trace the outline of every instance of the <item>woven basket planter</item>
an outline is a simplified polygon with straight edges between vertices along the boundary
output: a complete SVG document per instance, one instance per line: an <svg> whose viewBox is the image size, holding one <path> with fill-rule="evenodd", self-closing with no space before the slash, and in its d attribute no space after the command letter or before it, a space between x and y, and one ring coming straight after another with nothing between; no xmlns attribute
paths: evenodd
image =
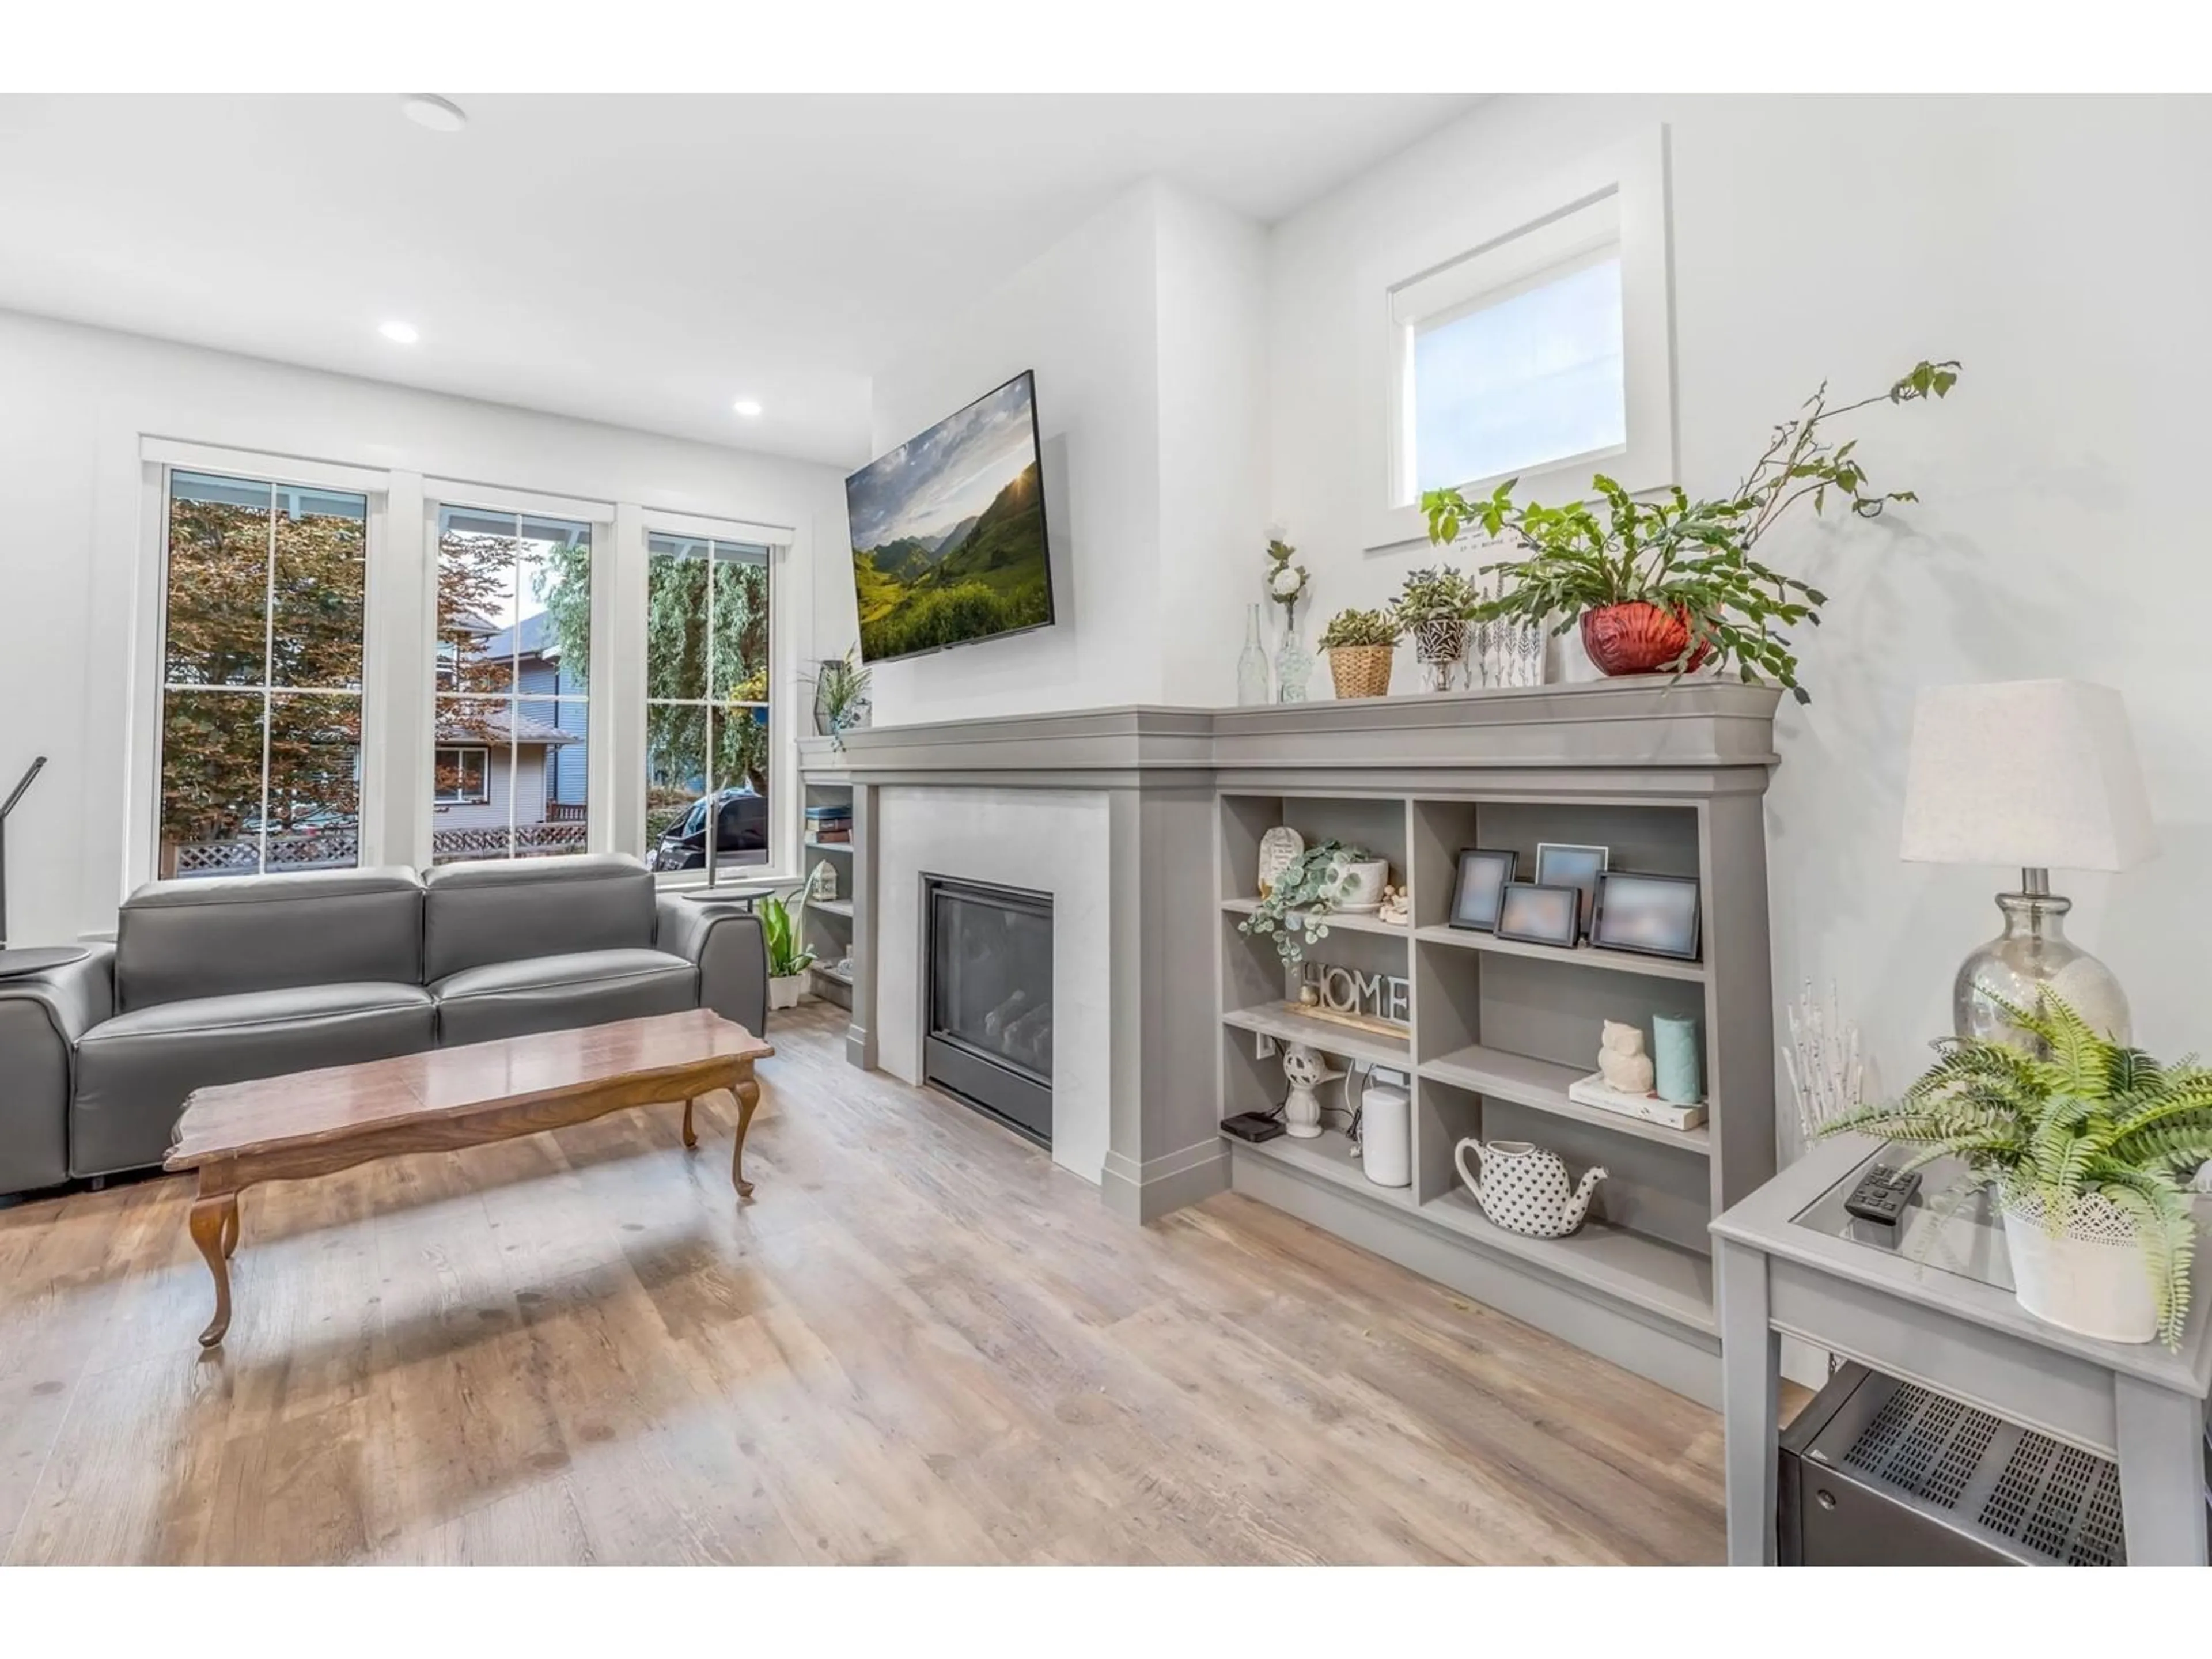
<svg viewBox="0 0 2212 1659"><path fill-rule="evenodd" d="M1392 645L1332 646L1328 653L1335 696L1340 699L1377 697L1389 694L1396 648Z"/></svg>

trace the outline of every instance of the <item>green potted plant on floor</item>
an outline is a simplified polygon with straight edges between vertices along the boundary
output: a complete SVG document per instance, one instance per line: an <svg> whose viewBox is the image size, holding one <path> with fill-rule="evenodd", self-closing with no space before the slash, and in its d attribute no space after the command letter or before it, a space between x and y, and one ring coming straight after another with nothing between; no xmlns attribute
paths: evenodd
<svg viewBox="0 0 2212 1659"><path fill-rule="evenodd" d="M1456 568L1441 565L1410 572L1392 604L1392 614L1401 630L1413 638L1416 655L1432 690L1447 690L1453 689L1453 666L1466 655L1469 624L1481 611L1481 594L1471 578Z"/></svg>
<svg viewBox="0 0 2212 1659"><path fill-rule="evenodd" d="M1595 503L1553 507L1512 500L1515 479L1473 501L1454 488L1424 492L1422 504L1431 542L1449 545L1468 526L1520 548L1522 556L1481 567L1501 581L1501 592L1478 610L1482 621L1509 617L1549 624L1556 634L1577 627L1589 659L1606 675L1692 672L1714 659L1748 683L1768 677L1806 702L1786 627L1818 622L1827 596L1753 557L1753 550L1797 502L1809 498L1817 514L1832 492L1857 517L1874 519L1890 503L1917 501L1913 491L1871 492L1852 439L1832 446L1822 431L1827 422L1871 405L1942 398L1960 378L1957 362L1923 362L1881 394L1831 409L1824 384L1792 419L1775 427L1770 443L1731 496L1693 501L1677 485L1656 501L1640 501L1604 474L1593 477Z"/></svg>
<svg viewBox="0 0 2212 1659"><path fill-rule="evenodd" d="M795 915L781 896L770 894L757 898L753 908L761 922L769 972L769 1006L775 1011L797 1006L804 990L806 973L815 959L814 953L803 948L799 941ZM803 915L805 900L811 884L799 890L797 915Z"/></svg>
<svg viewBox="0 0 2212 1659"><path fill-rule="evenodd" d="M2098 1034L2067 1003L2046 992L2033 1011L2002 1004L2005 1018L2035 1045L2033 1053L2005 1041L1947 1037L1937 1043L1941 1057L1895 1103L1866 1107L1822 1125L1821 1136L1855 1132L1914 1146L1908 1170L1949 1156L1963 1162L1966 1172L1939 1200L1943 1218L1984 1188L1996 1194L2019 1300L2027 1311L2062 1328L2111 1341L2179 1343L2189 1306L2195 1223L2186 1182L2212 1156L2212 1071L2187 1060L2171 1066Z"/></svg>
<svg viewBox="0 0 2212 1659"><path fill-rule="evenodd" d="M1389 692L1397 642L1403 631L1386 611L1347 609L1334 615L1321 636L1320 645L1328 653L1335 695L1340 699L1382 696Z"/></svg>

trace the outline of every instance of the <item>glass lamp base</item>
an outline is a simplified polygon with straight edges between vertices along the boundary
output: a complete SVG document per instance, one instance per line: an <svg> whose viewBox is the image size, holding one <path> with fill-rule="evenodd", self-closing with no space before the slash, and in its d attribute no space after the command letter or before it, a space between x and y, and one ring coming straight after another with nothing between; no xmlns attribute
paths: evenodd
<svg viewBox="0 0 2212 1659"><path fill-rule="evenodd" d="M2033 1010L2045 992L2068 1004L2094 1030L2125 1046L2132 1042L2131 1020L2127 1000L2116 977L2100 961L2075 946L2064 937L2063 918L2072 906L2065 897L2045 893L2022 892L1997 895L1996 901L2007 922L2004 932L1969 955L1958 970L1954 990L1954 1030L1959 1036L2003 1042L2033 1052L2040 1047L2037 1039L2012 1024L1994 999Z"/></svg>

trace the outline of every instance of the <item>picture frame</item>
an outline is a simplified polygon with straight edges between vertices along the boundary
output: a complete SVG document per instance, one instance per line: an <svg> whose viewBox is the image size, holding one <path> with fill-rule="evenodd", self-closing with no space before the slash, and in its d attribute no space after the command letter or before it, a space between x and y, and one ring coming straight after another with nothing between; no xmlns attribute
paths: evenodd
<svg viewBox="0 0 2212 1659"><path fill-rule="evenodd" d="M1597 911L1592 927L1592 943L1601 948L1691 961L1699 959L1702 902L1699 880L1697 877L1608 872L1600 883Z"/></svg>
<svg viewBox="0 0 2212 1659"><path fill-rule="evenodd" d="M1598 884L1609 866L1609 848L1605 846L1541 842L1537 846L1534 879L1536 885L1572 885L1582 894L1577 919L1578 938L1589 938L1594 923Z"/></svg>
<svg viewBox="0 0 2212 1659"><path fill-rule="evenodd" d="M1515 882L1505 884L1501 900L1495 934L1500 939L1571 950L1577 943L1581 900L1579 890L1571 886Z"/></svg>
<svg viewBox="0 0 2212 1659"><path fill-rule="evenodd" d="M1495 932L1503 890L1517 874L1517 852L1511 849L1487 849L1472 848L1461 850L1448 925L1468 931Z"/></svg>

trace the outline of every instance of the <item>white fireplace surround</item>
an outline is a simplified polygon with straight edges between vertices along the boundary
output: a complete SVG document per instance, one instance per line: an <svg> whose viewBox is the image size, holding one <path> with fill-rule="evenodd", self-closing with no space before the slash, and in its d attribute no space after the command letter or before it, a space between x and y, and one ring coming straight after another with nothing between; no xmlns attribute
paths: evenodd
<svg viewBox="0 0 2212 1659"><path fill-rule="evenodd" d="M1048 893L1054 903L1054 981L1053 1156L1054 1163L1094 1184L1100 1182L1109 1127L1109 804L1104 792L888 786L879 791L875 826L879 885L876 930L878 1064L908 1083L921 1083L927 1020L925 878L961 879Z"/></svg>

